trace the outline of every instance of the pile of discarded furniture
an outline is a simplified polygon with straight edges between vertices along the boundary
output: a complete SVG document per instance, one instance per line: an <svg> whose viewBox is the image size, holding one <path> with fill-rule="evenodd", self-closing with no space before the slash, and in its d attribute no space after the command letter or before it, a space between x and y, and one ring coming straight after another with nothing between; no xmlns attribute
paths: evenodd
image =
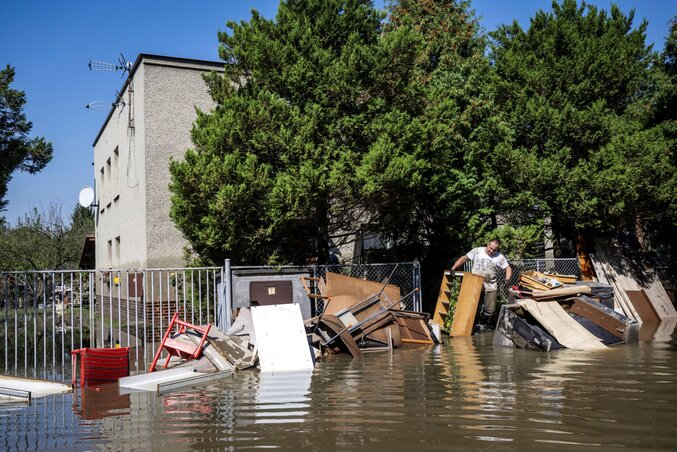
<svg viewBox="0 0 677 452"><path fill-rule="evenodd" d="M613 345L653 340L662 340L673 331L677 320L677 312L651 266L627 258L618 243L598 241L590 258L596 274L594 279L582 281L575 275L564 275L551 272L525 271L519 275L519 284L510 288L508 303L501 306L494 335L494 345L508 346L543 351L565 348L596 350ZM481 276L459 272L446 271L442 279L433 321L451 336L470 336L474 331L483 280ZM460 288L457 298L452 291L454 277L460 277Z"/></svg>
<svg viewBox="0 0 677 452"><path fill-rule="evenodd" d="M315 361L323 356L343 352L358 356L364 352L387 350L406 345L430 345L438 343L438 336L428 321L429 315L403 309L403 303L410 294L401 297L400 288L385 281L375 282L341 274L328 272L324 278L301 277L307 296L321 306L319 314L304 321L300 305L296 303L257 305L239 308L232 325L225 333L210 325L196 325L181 319L179 313L174 314L158 347L147 373L129 376L128 349L85 349L73 352L73 382L75 386L77 371L76 359L81 358L80 381L82 386L117 380L122 394L137 391L156 391L161 393L205 383L229 376L238 371L258 367L263 372L305 372L313 369Z"/></svg>
<svg viewBox="0 0 677 452"><path fill-rule="evenodd" d="M576 275L561 275L554 273L543 273L536 271L529 271L520 274L519 285L510 288L511 302L501 308L494 337L494 344L543 351L547 351L565 348L588 350L605 349L608 345L638 342L639 322L613 310L613 287L605 283L594 281L578 281Z"/></svg>
<svg viewBox="0 0 677 452"><path fill-rule="evenodd" d="M628 259L617 241L596 241L595 252L589 255L595 271L595 281L577 281L574 276L529 272L521 273L519 280L519 285L511 289L512 302L501 307L493 344L544 351L562 348L585 349L603 349L611 345L664 339L660 335L672 333L677 319L677 313L665 290L651 267L638 261Z"/></svg>
<svg viewBox="0 0 677 452"><path fill-rule="evenodd" d="M365 352L390 350L394 347L413 345L432 345L439 342L439 330L429 324L429 314L403 310L403 301L416 291L401 297L400 288L385 281L381 283L331 272L327 272L325 278L304 278L304 285L310 297L323 304L320 314L306 321L306 330L317 357L328 354L347 352L356 357Z"/></svg>

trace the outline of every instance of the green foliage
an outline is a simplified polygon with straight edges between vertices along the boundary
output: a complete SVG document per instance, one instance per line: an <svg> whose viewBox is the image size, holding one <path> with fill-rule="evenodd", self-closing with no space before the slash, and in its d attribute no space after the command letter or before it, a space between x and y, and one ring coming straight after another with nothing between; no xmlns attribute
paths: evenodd
<svg viewBox="0 0 677 452"><path fill-rule="evenodd" d="M10 88L15 76L15 69L7 65L5 69L0 70L0 212L4 210L7 204L5 197L7 193L7 186L12 176L15 171L23 171L32 174L40 171L52 159L52 145L43 138L29 138L29 134L32 128L32 123L28 121L23 110L26 99L24 92Z"/></svg>
<svg viewBox="0 0 677 452"><path fill-rule="evenodd" d="M503 252L509 260L528 259L538 257L538 252L542 250L544 230L542 221L534 221L533 224L525 224L520 226L504 225L498 227L485 236L481 243L487 243L496 237L500 240Z"/></svg>
<svg viewBox="0 0 677 452"><path fill-rule="evenodd" d="M227 24L232 32L219 34L221 57L229 63L224 76L213 74L207 79L217 108L209 113L200 113L192 134L195 148L187 152L184 161L172 163L172 217L199 255L218 263L227 256L239 263L298 263L310 258L327 259L329 243L339 246L363 224L394 245L389 254L389 259L424 257L430 248L440 253L454 239L463 238L477 207L484 200L487 183L467 159L466 153L489 154L496 139L496 125L490 122L491 104L480 80L489 71L475 21L468 18L467 3L441 2L433 7L438 14L448 8L447 19L427 23L430 11L408 8L416 5L405 2L393 10L392 21L385 27L382 14L367 1L307 1L281 3L275 20L266 20L254 11L249 22Z"/></svg>
<svg viewBox="0 0 677 452"><path fill-rule="evenodd" d="M229 31L220 33L220 55L226 63L225 72L206 77L216 109L199 113L192 132L194 147L171 165L172 217L203 263L219 263L227 256L237 264L325 262L330 245L339 246L358 231L376 234L391 247L371 254L378 260L420 259L424 274L435 275L452 258L497 235L511 258L532 257L540 251L544 219L551 219L556 240L584 233L608 234L640 227L653 237L664 237L677 226L674 96L674 21L664 55L655 55L645 43L646 22L634 27L633 11L625 15L614 5L609 12L572 0L552 3L552 11L538 11L525 31L516 22L493 32L490 52L467 0L399 0L388 5L388 19L368 1L304 0L281 3L275 20L267 20L254 11L249 22L228 23Z"/></svg>
<svg viewBox="0 0 677 452"><path fill-rule="evenodd" d="M552 12L538 11L525 32L516 22L493 33L494 42L491 57L495 67L497 98L510 123L513 134L512 149L502 170L502 183L517 195L505 203L507 209L530 210L526 216L535 219L551 216L554 229L562 236L570 236L579 231L607 234L626 229L639 218L647 222L657 215L674 223L674 160L670 156L670 141L659 130L646 130L639 114L653 88L650 72L653 55L645 44L646 21L633 29L633 11L626 17L615 4L609 12L572 0L565 0L561 3L553 3Z"/></svg>
<svg viewBox="0 0 677 452"><path fill-rule="evenodd" d="M41 212L34 208L32 212L19 219L14 227L5 226L0 229L0 270L14 271L23 270L44 270L77 269L85 235L94 232L94 215L91 210L77 205L72 213L70 225L63 221L59 206L51 205L48 211Z"/></svg>

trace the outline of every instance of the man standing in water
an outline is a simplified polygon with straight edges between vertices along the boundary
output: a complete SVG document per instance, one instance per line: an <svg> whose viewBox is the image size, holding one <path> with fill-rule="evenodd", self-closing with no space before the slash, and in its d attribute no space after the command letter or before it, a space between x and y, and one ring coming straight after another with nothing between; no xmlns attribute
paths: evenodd
<svg viewBox="0 0 677 452"><path fill-rule="evenodd" d="M486 247L478 247L473 249L463 256L456 260L451 268L452 272L462 267L465 262L470 259L472 263L471 273L484 277L482 316L479 321L479 325L488 327L492 325L491 321L496 308L497 298L497 275L498 269L505 270L505 280L507 284L510 280L512 275L512 269L507 259L500 252L500 241L496 238L488 242Z"/></svg>

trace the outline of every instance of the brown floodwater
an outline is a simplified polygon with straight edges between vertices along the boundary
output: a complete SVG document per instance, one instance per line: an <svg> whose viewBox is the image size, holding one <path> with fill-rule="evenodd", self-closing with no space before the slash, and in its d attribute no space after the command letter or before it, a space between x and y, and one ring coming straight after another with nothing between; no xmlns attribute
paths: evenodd
<svg viewBox="0 0 677 452"><path fill-rule="evenodd" d="M242 371L213 384L166 394L146 393L119 394L116 385L93 389L77 389L74 394L38 398L29 406L0 406L0 450L234 450L260 448L279 448L295 450L508 450L677 450L677 339L663 329L660 340L590 352L563 350L547 353L492 347L492 334L447 340L443 345L432 347L411 347L390 352L370 353L354 360L348 355L338 355L318 363L313 373L269 375L253 371Z"/></svg>

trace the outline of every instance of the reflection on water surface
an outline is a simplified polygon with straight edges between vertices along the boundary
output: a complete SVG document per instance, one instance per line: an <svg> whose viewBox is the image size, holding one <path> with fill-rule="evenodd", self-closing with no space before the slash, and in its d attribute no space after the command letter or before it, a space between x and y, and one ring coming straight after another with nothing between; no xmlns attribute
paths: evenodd
<svg viewBox="0 0 677 452"><path fill-rule="evenodd" d="M564 350L547 353L492 347L492 334L448 340L443 346L405 348L389 352L366 354L356 360L347 355L337 355L319 363L312 373L266 375L246 370L211 385L162 395L138 392L120 397L115 386L79 389L73 394L36 399L32 406L0 406L1 449L8 450L215 450L266 447L313 450L422 450L465 449L516 450L528 448L542 450L677 449L677 348L671 332L659 328L661 340L591 352Z"/></svg>

